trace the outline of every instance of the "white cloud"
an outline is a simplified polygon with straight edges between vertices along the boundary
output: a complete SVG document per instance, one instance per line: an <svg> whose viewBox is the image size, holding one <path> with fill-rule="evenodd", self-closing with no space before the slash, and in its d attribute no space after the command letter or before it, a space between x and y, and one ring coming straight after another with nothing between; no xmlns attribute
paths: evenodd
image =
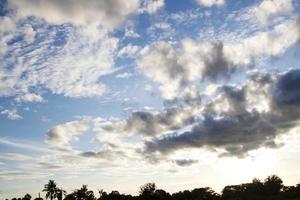
<svg viewBox="0 0 300 200"><path fill-rule="evenodd" d="M122 23L127 16L133 13L137 12L139 5L139 0L130 0L132 1L122 0L106 1L90 0L85 1L67 0L62 1L60 0L53 0L49 1L45 0L25 0L21 1L17 0L12 0L7 3L13 8L17 8L17 14L21 17L33 16L41 18L46 20L47 22L55 24L71 23L78 26L87 26L91 24L98 24L106 28L110 29L114 28Z"/></svg>
<svg viewBox="0 0 300 200"><path fill-rule="evenodd" d="M29 43L33 42L35 37L36 33L32 27L31 25L26 25L24 28L24 36L27 43Z"/></svg>
<svg viewBox="0 0 300 200"><path fill-rule="evenodd" d="M148 92L152 92L153 90L153 86L149 84L147 84L144 86L144 90Z"/></svg>
<svg viewBox="0 0 300 200"><path fill-rule="evenodd" d="M49 153L50 151L49 149L42 147L38 146L40 145L34 144L24 143L23 141L15 142L17 141L12 141L6 138L2 138L4 137L0 138L0 144L3 145L9 146L12 147L21 149L34 151L39 152Z"/></svg>
<svg viewBox="0 0 300 200"><path fill-rule="evenodd" d="M68 37L65 40L65 44L56 46L52 44L55 42L56 29L51 31L47 30L40 30L41 34L45 34L47 39L28 47L23 48L18 44L12 45L8 47L11 51L12 56L8 59L3 60L2 65L14 63L13 67L9 68L1 68L0 96L14 96L18 94L18 96L24 96L29 100L29 91L34 87L42 87L48 89L53 93L71 97L92 97L102 95L105 90L105 86L98 81L100 77L113 71L114 61L114 54L117 48L118 43L118 39L105 35L102 36L95 41L86 36L81 35L80 31L69 28L64 29ZM16 98L22 101L21 97ZM37 101L36 96L33 100Z"/></svg>
<svg viewBox="0 0 300 200"><path fill-rule="evenodd" d="M175 46L166 42L158 42L144 48L141 52L141 56L137 62L138 67L145 76L160 84L159 88L161 92L162 97L169 100L180 97L184 87L189 87L194 81L204 79L215 79L219 77L229 77L238 67L247 66L253 63L256 58L260 56L278 56L284 53L285 51L299 40L299 26L298 22L292 21L286 21L274 27L271 31L257 32L250 36L245 38L240 41L230 43L198 41L190 38L186 38L181 41L180 45Z"/></svg>
<svg viewBox="0 0 300 200"><path fill-rule="evenodd" d="M140 49L140 47L135 45L129 44L128 44L119 51L118 54L119 57L131 57L131 58L135 57L135 56Z"/></svg>
<svg viewBox="0 0 300 200"><path fill-rule="evenodd" d="M32 157L22 154L16 153L0 153L0 159L5 160L21 161L28 160L32 159Z"/></svg>
<svg viewBox="0 0 300 200"><path fill-rule="evenodd" d="M159 10L164 7L165 4L164 0L146 0L144 3L143 7L140 10L140 12L146 12L150 14L154 14L155 13Z"/></svg>
<svg viewBox="0 0 300 200"><path fill-rule="evenodd" d="M225 4L225 0L196 0L198 4L199 4L203 6L210 7L215 5L217 6L221 6Z"/></svg>
<svg viewBox="0 0 300 200"><path fill-rule="evenodd" d="M6 109L2 111L1 110L0 114L5 115L6 115L8 119L13 120L18 120L24 118L18 114L16 109L8 110L10 109Z"/></svg>
<svg viewBox="0 0 300 200"><path fill-rule="evenodd" d="M54 146L60 146L69 145L69 144L73 139L78 140L77 136L78 136L89 130L90 126L89 125L89 121L87 120L80 120L78 121L73 121L58 125L48 130L46 134L46 142Z"/></svg>
<svg viewBox="0 0 300 200"><path fill-rule="evenodd" d="M258 32L254 35L244 39L244 40L239 43L224 45L224 51L225 55L235 64L250 64L255 57L261 55L273 56L277 56L283 53L290 47L298 41L299 35L299 30L298 32L299 25L294 21L289 22L284 22L275 26L273 30L264 32Z"/></svg>
<svg viewBox="0 0 300 200"><path fill-rule="evenodd" d="M7 32L14 31L16 29L16 25L14 21L15 20L11 20L13 19L7 16L1 16L0 19L0 28L1 32Z"/></svg>
<svg viewBox="0 0 300 200"><path fill-rule="evenodd" d="M173 46L169 44L164 42L160 42L150 47L146 47L142 52L142 57L137 64L140 70L149 78L161 84L160 89L162 93L162 97L166 99L171 99L176 97L176 93L181 83L183 69L181 65L178 64L177 59L177 51Z"/></svg>
<svg viewBox="0 0 300 200"><path fill-rule="evenodd" d="M43 102L43 97L39 95L32 93L26 93L28 94L20 95L16 96L15 100L18 102Z"/></svg>
<svg viewBox="0 0 300 200"><path fill-rule="evenodd" d="M6 52L5 51L7 47L7 42L11 37L10 33L16 30L16 26L15 22L11 17L5 16L1 16L0 19L0 53Z"/></svg>
<svg viewBox="0 0 300 200"><path fill-rule="evenodd" d="M293 7L292 0L263 0L258 6L254 8L254 12L259 21L263 24L267 24L267 23L271 17L273 17L277 15L282 15L291 13L293 11Z"/></svg>
<svg viewBox="0 0 300 200"><path fill-rule="evenodd" d="M114 59L119 41L116 37L111 36L109 33L122 24L131 15L137 13L140 5L140 0L127 1L125 0L103 1L92 0L84 1L80 1L68 0L64 1L56 0L51 1L39 0L29 0L19 1L13 0L8 2L9 8L13 9L16 16L14 19L7 17L2 17L0 22L1 30L1 35L6 34L1 39L0 44L1 52L5 53L9 50L11 54L10 59L0 60L3 66L10 65L10 68L1 67L0 72L0 96L14 96L19 95L15 98L20 102L25 101L41 101L41 97L35 96L29 92L39 88L50 90L52 93L76 98L101 96L105 91L105 85L99 81L100 77L113 71L114 63ZM31 23L35 24L38 30L34 30L31 24L20 25L16 28L15 21L21 21L30 16L32 16L43 19L48 23L54 24L63 26L54 27L50 30L41 26L37 20L31 20ZM24 35L25 44L20 41L6 46L6 40L19 34ZM40 40L33 42L38 31ZM133 47L131 53L137 52L137 47ZM63 30L64 36L58 36Z"/></svg>
<svg viewBox="0 0 300 200"><path fill-rule="evenodd" d="M158 23L154 24L155 27L159 29L162 29L167 30L171 29L171 24L169 23L161 22L163 23Z"/></svg>
<svg viewBox="0 0 300 200"><path fill-rule="evenodd" d="M160 84L159 88L164 99L171 100L180 97L184 97L183 91L185 90L181 87L186 87L188 88L187 83L207 78L215 78L220 75L230 73L230 66L225 62L227 62L223 55L223 45L220 43L198 42L189 38L187 38L181 41L181 46L177 49L175 46L165 42L160 42L146 48L142 51L142 55L137 64L139 68L145 76Z"/></svg>
<svg viewBox="0 0 300 200"><path fill-rule="evenodd" d="M117 78L125 79L128 78L132 76L132 73L125 72L125 73L120 74L116 75L116 79Z"/></svg>

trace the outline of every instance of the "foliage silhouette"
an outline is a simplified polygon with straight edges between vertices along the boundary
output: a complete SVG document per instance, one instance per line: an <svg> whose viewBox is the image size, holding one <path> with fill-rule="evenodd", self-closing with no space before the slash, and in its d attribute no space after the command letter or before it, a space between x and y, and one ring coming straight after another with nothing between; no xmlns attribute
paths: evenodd
<svg viewBox="0 0 300 200"><path fill-rule="evenodd" d="M109 193L99 189L99 198L95 197L94 192L88 189L87 185L83 185L80 189L75 190L69 194L65 196L64 200L300 200L300 184L293 186L284 186L282 179L275 175L267 177L262 183L259 179L255 179L250 183L245 183L238 185L233 185L225 186L220 195L209 187L197 188L190 190L181 191L171 194L161 189L157 189L155 183L147 183L141 186L138 195L136 196L121 194L117 191L113 191ZM49 181L42 190L46 192L46 199L50 198L51 200L55 199L60 200L67 193L63 190L58 188L56 184L53 180L49 180ZM31 200L31 195L27 194L22 198L13 198L10 200ZM37 198L34 200L44 200L41 198Z"/></svg>
<svg viewBox="0 0 300 200"><path fill-rule="evenodd" d="M44 186L43 192L46 192L46 199L50 198L50 200L54 200L52 199L56 198L58 189L56 184L54 180L48 180L50 181L46 184Z"/></svg>

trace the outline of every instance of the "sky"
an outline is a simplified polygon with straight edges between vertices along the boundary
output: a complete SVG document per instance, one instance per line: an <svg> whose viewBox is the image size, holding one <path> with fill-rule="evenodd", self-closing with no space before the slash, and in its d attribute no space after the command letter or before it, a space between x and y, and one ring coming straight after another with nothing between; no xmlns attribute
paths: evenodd
<svg viewBox="0 0 300 200"><path fill-rule="evenodd" d="M117 190L123 193L137 194L139 186L148 182L155 182L158 187L170 192L208 186L219 192L224 186L250 181L255 177L262 180L269 175L275 174L281 177L286 185L300 184L300 44L300 1L293 0L122 0L0 0L0 199L31 193L34 198L43 189L43 185L52 179L69 192L86 184L97 193L97 189Z"/></svg>

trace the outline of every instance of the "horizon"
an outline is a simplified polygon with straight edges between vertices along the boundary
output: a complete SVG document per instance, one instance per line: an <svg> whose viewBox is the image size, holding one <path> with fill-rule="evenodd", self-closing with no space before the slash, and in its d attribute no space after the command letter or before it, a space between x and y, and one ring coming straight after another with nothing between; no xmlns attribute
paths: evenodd
<svg viewBox="0 0 300 200"><path fill-rule="evenodd" d="M97 193L100 191L104 192L108 194L111 192L119 192L120 195L128 195L137 196L141 195L142 188L147 185L150 184L154 184L155 188L155 190L163 190L171 195L182 192L187 191L192 191L197 189L206 188L211 189L214 193L222 195L226 187L237 186L245 184L250 184L255 182L253 181L258 181L263 184L267 182L267 180L271 177L275 177L280 179L278 180L282 180L281 178L275 175L271 175L262 180L255 178L254 177L251 181L243 183L228 185L224 186L221 191L217 191L212 188L208 186L204 186L192 188L187 188L180 190L171 192L167 191L162 188L158 187L156 183L148 182L150 183L145 183L141 185L137 188L137 192L133 193L129 193L121 192L117 190L112 190L108 191L103 189L104 188L98 188L95 190L91 190L88 184L81 184L80 187L75 188L69 191L66 191L63 187L53 180L48 180L50 181L54 181L58 190L62 190L66 192L65 196L71 194L77 190L78 190L84 186L87 186L88 190L89 191L93 191L95 197L97 198L99 195L99 197L103 196ZM25 196L26 194L30 194L30 195L32 199L45 197L47 191L42 191L42 190L35 196L34 194L27 193L22 195ZM300 183L296 184L297 185L289 186L285 185L283 180L282 182L282 187L294 187L292 186L298 187L300 186ZM16 195L14 196L8 198L18 198ZM48 184L48 182L41 188L45 188L44 186ZM22 197L21 195L19 198Z"/></svg>
<svg viewBox="0 0 300 200"><path fill-rule="evenodd" d="M142 184L150 182L169 192L208 186L219 193L224 186L250 182L255 178L262 180L270 175L275 174L282 178L285 185L294 185L300 183L300 73L300 1L294 0L128 0L0 0L0 197L10 198L28 193L37 194L48 180L54 180L69 192L86 184L95 191L100 187L106 191L118 190L122 193L135 194Z"/></svg>

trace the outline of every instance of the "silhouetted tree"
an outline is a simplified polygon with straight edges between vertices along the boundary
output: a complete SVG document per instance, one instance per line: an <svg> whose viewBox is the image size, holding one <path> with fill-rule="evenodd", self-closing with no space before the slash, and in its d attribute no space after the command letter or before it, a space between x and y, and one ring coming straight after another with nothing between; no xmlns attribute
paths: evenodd
<svg viewBox="0 0 300 200"><path fill-rule="evenodd" d="M67 193L66 192L66 191L61 188L62 189L57 189L57 198L58 200L62 200L63 198L64 195L65 197Z"/></svg>
<svg viewBox="0 0 300 200"><path fill-rule="evenodd" d="M154 193L156 189L156 187L155 183L147 183L143 185L140 187L140 189L139 194L142 195L150 195Z"/></svg>
<svg viewBox="0 0 300 200"><path fill-rule="evenodd" d="M33 200L42 200L44 199L40 197L40 193L38 193L38 197Z"/></svg>
<svg viewBox="0 0 300 200"><path fill-rule="evenodd" d="M46 184L44 186L43 192L46 192L46 199L50 198L50 200L52 200L57 197L57 195L58 189L56 184L54 180L48 180L50 181Z"/></svg>
<svg viewBox="0 0 300 200"><path fill-rule="evenodd" d="M30 200L32 198L30 194L27 193L23 198L22 200Z"/></svg>
<svg viewBox="0 0 300 200"><path fill-rule="evenodd" d="M63 199L66 200L76 200L76 198L73 193L66 195L67 196Z"/></svg>
<svg viewBox="0 0 300 200"><path fill-rule="evenodd" d="M157 189L155 183L147 183L141 186L139 191L139 195L136 196L121 194L117 191L113 191L109 193L99 190L99 196L98 200L300 200L300 184L293 186L284 186L282 180L276 174L268 177L262 182L258 179L253 179L253 181L249 183L245 183L238 185L233 185L225 186L222 191L222 195L218 194L209 187L197 188L190 190L181 191L171 194L161 189ZM63 199L63 196L66 195L65 200L96 200L93 191L89 190L85 184L80 188L67 195L66 191L59 189L53 180L50 180L45 186L43 190L46 194L46 198L50 198L52 200L56 198L59 200ZM12 198L12 200L31 200L32 198L30 194L26 194L23 198ZM34 200L44 200L40 197Z"/></svg>
<svg viewBox="0 0 300 200"><path fill-rule="evenodd" d="M150 200L154 199L155 195L156 186L155 183L147 183L143 185L140 188L140 189L139 193L141 198L145 200Z"/></svg>
<svg viewBox="0 0 300 200"><path fill-rule="evenodd" d="M157 200L169 200L171 199L171 195L165 191L161 189L156 189L158 190L155 190L154 194L154 198Z"/></svg>
<svg viewBox="0 0 300 200"><path fill-rule="evenodd" d="M264 182L264 190L267 195L276 195L280 193L280 192L283 188L283 181L278 176L274 175L267 177Z"/></svg>
<svg viewBox="0 0 300 200"><path fill-rule="evenodd" d="M76 190L72 193L69 195L67 195L68 199L69 200L73 199L73 198L77 200L95 200L95 197L93 191L89 190L88 191L87 185L82 185L82 187L81 188ZM66 200L66 198L64 199Z"/></svg>

